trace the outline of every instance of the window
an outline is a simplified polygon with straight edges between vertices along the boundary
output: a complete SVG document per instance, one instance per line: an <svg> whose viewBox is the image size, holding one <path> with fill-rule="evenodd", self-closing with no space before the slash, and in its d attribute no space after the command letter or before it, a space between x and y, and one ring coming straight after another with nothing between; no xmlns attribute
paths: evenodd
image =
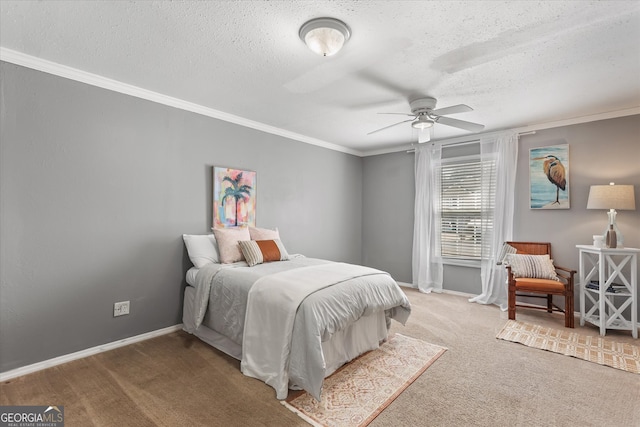
<svg viewBox="0 0 640 427"><path fill-rule="evenodd" d="M441 164L440 222L441 244L440 252L443 258L466 260L480 260L483 252L482 243L482 233L492 232L492 224L496 183L495 160L486 161L482 162L479 156L469 156L443 160ZM483 197L487 201L483 204Z"/></svg>

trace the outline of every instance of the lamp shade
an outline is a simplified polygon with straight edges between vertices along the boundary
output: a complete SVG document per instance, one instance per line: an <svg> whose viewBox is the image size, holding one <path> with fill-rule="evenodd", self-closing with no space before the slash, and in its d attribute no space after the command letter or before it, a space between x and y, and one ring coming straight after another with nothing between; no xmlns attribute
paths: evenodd
<svg viewBox="0 0 640 427"><path fill-rule="evenodd" d="M589 197L588 198L587 209L601 209L634 210L636 209L635 204L634 185L614 185L613 183L609 185L594 185L590 187Z"/></svg>
<svg viewBox="0 0 640 427"><path fill-rule="evenodd" d="M348 26L343 22L333 18L317 18L305 23L300 29L299 36L313 52L323 56L331 56L338 52L350 37L351 32Z"/></svg>

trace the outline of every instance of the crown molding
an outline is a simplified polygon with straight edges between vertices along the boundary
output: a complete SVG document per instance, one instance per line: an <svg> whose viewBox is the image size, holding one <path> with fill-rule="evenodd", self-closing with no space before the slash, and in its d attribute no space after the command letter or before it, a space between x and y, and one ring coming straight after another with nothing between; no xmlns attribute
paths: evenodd
<svg viewBox="0 0 640 427"><path fill-rule="evenodd" d="M128 95L235 124L301 142L360 157L365 157L405 151L416 147L414 143L404 144L400 146L370 150L356 150L258 122L169 96L98 75L39 58L6 48L0 46L0 60L105 89ZM627 116L640 114L640 106L632 108L525 126L511 129L522 133ZM445 144L477 139L481 136L491 134L498 131L489 132L431 141Z"/></svg>
<svg viewBox="0 0 640 427"><path fill-rule="evenodd" d="M567 119L556 121L546 122L517 128L516 131L523 133L533 131L544 130L553 128L573 125L602 120L624 117L627 116L640 114L640 106L630 108L583 116Z"/></svg>
<svg viewBox="0 0 640 427"><path fill-rule="evenodd" d="M351 149L332 143L289 131L231 114L149 90L50 61L5 48L0 46L0 60L61 77L146 100L228 122L297 141L360 157L364 156L361 151Z"/></svg>

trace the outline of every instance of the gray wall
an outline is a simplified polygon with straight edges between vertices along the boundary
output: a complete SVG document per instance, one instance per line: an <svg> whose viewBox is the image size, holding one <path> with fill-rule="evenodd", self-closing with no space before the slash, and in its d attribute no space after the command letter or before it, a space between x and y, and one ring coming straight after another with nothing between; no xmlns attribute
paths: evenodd
<svg viewBox="0 0 640 427"><path fill-rule="evenodd" d="M625 238L625 246L640 248L640 116L636 115L539 131L533 135L525 135L520 138L514 236L515 240L548 241L552 243L553 256L557 264L578 270L578 253L575 244L591 244L593 234L602 233L607 225L606 211L585 209L590 185L603 184L613 181L619 184L634 184L635 188L637 211L619 211L616 221ZM402 152L364 158L363 262L371 266L389 270L398 281L411 282L411 255L413 222L414 156ZM570 186L571 208L567 210L529 210L529 148L569 143L570 157ZM478 295L481 287L478 269L444 265L444 289ZM407 206L401 210L397 206Z"/></svg>
<svg viewBox="0 0 640 427"><path fill-rule="evenodd" d="M180 235L208 233L212 222L212 166L217 165L257 171L257 225L263 227L278 227L288 252L355 263L361 263L362 159L68 80L3 62L1 66L0 233L0 366L2 372L59 356L180 323L184 272L191 266ZM131 300L131 315L113 318L113 302Z"/></svg>
<svg viewBox="0 0 640 427"><path fill-rule="evenodd" d="M411 258L413 219L413 155L401 152L362 159L49 75L3 62L0 66L0 366L2 372L59 356L180 323L184 273L190 266L181 237L183 233L208 233L211 223L212 189L211 170L214 164L258 171L257 226L278 228L289 252L368 265L389 271L400 282L411 282ZM589 243L592 234L600 232L606 224L605 212L585 210L589 185L611 181L636 185L636 199L640 185L640 115L548 130L521 138L515 238L552 241L556 262L578 268L576 244ZM571 159L571 209L563 211L532 211L528 209L528 148L569 142ZM478 269L445 266L445 289L478 294L480 287ZM621 211L617 217L628 247L640 247L640 205L638 211ZM131 300L131 315L112 318L113 302Z"/></svg>
<svg viewBox="0 0 640 427"><path fill-rule="evenodd" d="M399 282L412 283L411 259L412 255L414 210L414 155L401 152L364 158L363 181L363 264L387 271Z"/></svg>
<svg viewBox="0 0 640 427"><path fill-rule="evenodd" d="M612 181L618 184L631 184L635 185L636 211L618 211L617 224L624 236L626 247L640 248L640 116L636 115L541 131L521 138L519 153L514 235L520 240L547 240L552 242L553 257L559 265L565 265L578 269L578 253L575 244L592 244L594 234L602 234L609 222L605 210L586 210L590 186L607 184ZM570 172L570 210L529 210L528 170L529 149L559 144L569 144Z"/></svg>

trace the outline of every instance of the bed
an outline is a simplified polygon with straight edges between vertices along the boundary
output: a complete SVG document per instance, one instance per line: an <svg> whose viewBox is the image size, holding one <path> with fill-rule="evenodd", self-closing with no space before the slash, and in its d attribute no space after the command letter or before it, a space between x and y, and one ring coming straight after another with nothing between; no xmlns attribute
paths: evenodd
<svg viewBox="0 0 640 427"><path fill-rule="evenodd" d="M287 254L276 230L252 229L252 233L226 230L203 236L183 235L193 267L187 271L183 313L183 329L223 352L241 361L241 370L245 375L259 379L274 388L278 399L286 399L289 389L304 389L320 401L323 380L345 363L365 352L376 349L386 339L392 319L404 324L410 315L410 303L394 279L386 272L362 266ZM229 256L229 245L234 255Z"/></svg>

